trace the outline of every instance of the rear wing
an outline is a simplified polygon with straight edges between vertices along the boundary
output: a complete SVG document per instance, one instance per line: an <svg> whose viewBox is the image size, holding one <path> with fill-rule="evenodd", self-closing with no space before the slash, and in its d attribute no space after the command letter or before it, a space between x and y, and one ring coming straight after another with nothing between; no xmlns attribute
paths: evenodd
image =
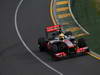
<svg viewBox="0 0 100 75"><path fill-rule="evenodd" d="M61 30L62 25L56 25L52 26L46 27L45 31L46 29L46 32L50 32L59 31Z"/></svg>

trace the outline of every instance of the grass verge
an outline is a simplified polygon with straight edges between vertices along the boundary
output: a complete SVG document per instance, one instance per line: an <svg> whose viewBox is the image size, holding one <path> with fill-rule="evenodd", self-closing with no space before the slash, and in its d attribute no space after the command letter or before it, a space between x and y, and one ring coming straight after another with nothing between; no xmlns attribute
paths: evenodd
<svg viewBox="0 0 100 75"><path fill-rule="evenodd" d="M100 2L96 2L100 0L76 0L78 1L74 1L72 4L72 10L74 15L78 21L91 35L86 37L88 38L87 39L89 47L95 52L100 54L100 7L99 9L100 5Z"/></svg>

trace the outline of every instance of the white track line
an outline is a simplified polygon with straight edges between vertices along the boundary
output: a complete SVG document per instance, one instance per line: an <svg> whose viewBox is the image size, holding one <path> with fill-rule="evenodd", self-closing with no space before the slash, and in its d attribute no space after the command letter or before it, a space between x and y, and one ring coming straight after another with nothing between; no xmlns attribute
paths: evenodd
<svg viewBox="0 0 100 75"><path fill-rule="evenodd" d="M69 2L68 7L69 5L69 10L71 14L73 19L76 23L86 34L91 34L83 28L79 23L74 16L72 11L71 8L71 3L70 5L71 1L69 0L68 0Z"/></svg>
<svg viewBox="0 0 100 75"><path fill-rule="evenodd" d="M44 65L53 71L60 75L63 75L63 73L62 73L49 65L38 57L33 51L32 53L32 51L27 45L22 38L22 37L18 29L17 22L17 14L20 7L24 0L21 0L18 5L15 12L15 18L14 16L15 20L15 28L18 36L20 40L24 46L27 50L27 51L31 53L32 55L33 56Z"/></svg>
<svg viewBox="0 0 100 75"><path fill-rule="evenodd" d="M56 17L53 10L54 10L54 0L51 0L50 7L50 13L52 21L54 25L57 25Z"/></svg>

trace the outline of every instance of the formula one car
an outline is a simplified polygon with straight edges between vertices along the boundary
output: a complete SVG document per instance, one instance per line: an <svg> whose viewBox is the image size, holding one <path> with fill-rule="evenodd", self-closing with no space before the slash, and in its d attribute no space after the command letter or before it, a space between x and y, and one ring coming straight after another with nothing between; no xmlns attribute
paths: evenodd
<svg viewBox="0 0 100 75"><path fill-rule="evenodd" d="M71 34L73 33L69 31L65 32L61 29L63 29L62 26L63 25L53 25L55 26L50 26L45 28L45 32L46 36L45 38L43 37L39 38L38 41L39 48L41 52L47 52L51 55L53 59L58 60L62 58L73 56L87 54L85 53L89 52L89 49L86 43L84 38L79 39L75 38L73 34Z"/></svg>

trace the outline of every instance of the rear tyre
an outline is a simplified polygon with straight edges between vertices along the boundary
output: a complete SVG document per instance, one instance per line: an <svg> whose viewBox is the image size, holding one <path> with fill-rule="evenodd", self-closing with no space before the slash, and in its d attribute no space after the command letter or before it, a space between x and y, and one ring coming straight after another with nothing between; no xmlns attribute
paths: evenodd
<svg viewBox="0 0 100 75"><path fill-rule="evenodd" d="M45 51L45 45L44 47L45 43L45 39L43 37L38 39L38 43L40 51L41 52Z"/></svg>
<svg viewBox="0 0 100 75"><path fill-rule="evenodd" d="M66 32L65 33L66 36L72 35L71 36L74 34L70 31Z"/></svg>
<svg viewBox="0 0 100 75"><path fill-rule="evenodd" d="M84 47L88 46L87 45L84 38L82 38L78 40L78 46L79 48Z"/></svg>

